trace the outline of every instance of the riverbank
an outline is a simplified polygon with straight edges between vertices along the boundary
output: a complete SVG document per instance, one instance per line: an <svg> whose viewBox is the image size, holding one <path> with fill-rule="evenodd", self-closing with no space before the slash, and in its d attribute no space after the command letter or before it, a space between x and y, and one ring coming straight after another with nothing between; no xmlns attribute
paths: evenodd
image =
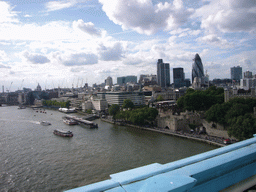
<svg viewBox="0 0 256 192"><path fill-rule="evenodd" d="M212 145L214 145L220 147L226 146L223 142L223 138L221 138L213 136L205 135L193 134L178 132L174 132L170 130L166 129L154 128L143 127L135 125L127 124L124 125L127 126L132 127L144 130L156 132L168 135L179 137L187 139L191 139L202 142ZM121 126L125 124L118 123L112 121L104 118L101 118L101 120L109 123L121 125Z"/></svg>

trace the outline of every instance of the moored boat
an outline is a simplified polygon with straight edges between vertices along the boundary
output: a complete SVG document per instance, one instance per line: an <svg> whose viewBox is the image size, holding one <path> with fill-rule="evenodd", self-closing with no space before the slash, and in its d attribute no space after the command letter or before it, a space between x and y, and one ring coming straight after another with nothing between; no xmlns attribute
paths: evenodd
<svg viewBox="0 0 256 192"><path fill-rule="evenodd" d="M53 131L53 134L64 137L73 137L73 133L71 131L57 130L57 129Z"/></svg>
<svg viewBox="0 0 256 192"><path fill-rule="evenodd" d="M63 122L68 125L77 125L78 123L78 122L72 119L68 118L63 118Z"/></svg>

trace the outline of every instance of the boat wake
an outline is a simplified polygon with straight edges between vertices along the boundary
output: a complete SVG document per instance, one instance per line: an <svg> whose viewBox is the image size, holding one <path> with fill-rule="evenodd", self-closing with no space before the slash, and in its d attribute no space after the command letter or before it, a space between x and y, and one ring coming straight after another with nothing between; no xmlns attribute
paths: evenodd
<svg viewBox="0 0 256 192"><path fill-rule="evenodd" d="M38 121L29 121L31 123L40 125L39 124L41 123Z"/></svg>

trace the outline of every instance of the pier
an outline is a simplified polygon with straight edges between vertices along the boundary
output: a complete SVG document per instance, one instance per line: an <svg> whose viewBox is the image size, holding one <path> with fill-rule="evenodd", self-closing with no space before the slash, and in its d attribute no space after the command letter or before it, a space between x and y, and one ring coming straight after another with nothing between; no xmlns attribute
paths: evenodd
<svg viewBox="0 0 256 192"><path fill-rule="evenodd" d="M256 185L256 133L253 138L249 139L210 151L183 159L165 164L156 163L133 169L110 175L110 179L70 190L67 192L95 192L99 191L114 192L132 192L134 191L149 192L157 191L162 192L181 192L190 191L201 192L210 191L214 192L221 191L225 192L232 191L244 191Z"/></svg>
<svg viewBox="0 0 256 192"><path fill-rule="evenodd" d="M84 119L79 117L68 115L66 115L65 118L71 119L79 123L79 124L83 124L89 126L91 128L98 128L98 125L91 121L87 120Z"/></svg>

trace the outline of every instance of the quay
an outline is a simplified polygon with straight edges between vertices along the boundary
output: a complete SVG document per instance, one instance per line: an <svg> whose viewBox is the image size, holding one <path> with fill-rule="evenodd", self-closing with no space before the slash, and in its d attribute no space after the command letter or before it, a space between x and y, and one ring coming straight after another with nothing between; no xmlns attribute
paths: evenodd
<svg viewBox="0 0 256 192"><path fill-rule="evenodd" d="M80 124L86 125L90 127L91 128L98 128L98 124L96 124L92 121L86 120L82 118L70 115L66 115L65 118L71 119L78 122Z"/></svg>
<svg viewBox="0 0 256 192"><path fill-rule="evenodd" d="M215 139L217 138L212 136L202 137L199 135L192 134L186 133L174 132L169 130L157 128L152 128L140 126L129 124L125 124L125 126L131 127L148 131L151 131L164 134L182 138L186 139L190 139L195 140L201 142L208 143L206 144L214 145L220 147L227 146L223 143L223 139ZM121 125L121 126L124 124L114 123L114 122L104 118L101 118L101 120L109 123ZM212 137L212 139L210 138Z"/></svg>
<svg viewBox="0 0 256 192"><path fill-rule="evenodd" d="M203 192L208 191L215 192L220 191L224 192L237 191L244 191L256 185L256 133L253 138L249 139L210 151L183 159L165 164L156 163L133 169L110 175L110 179L96 183L69 190L66 192L95 192L99 191L112 192L168 192L183 192L187 191L194 192Z"/></svg>

